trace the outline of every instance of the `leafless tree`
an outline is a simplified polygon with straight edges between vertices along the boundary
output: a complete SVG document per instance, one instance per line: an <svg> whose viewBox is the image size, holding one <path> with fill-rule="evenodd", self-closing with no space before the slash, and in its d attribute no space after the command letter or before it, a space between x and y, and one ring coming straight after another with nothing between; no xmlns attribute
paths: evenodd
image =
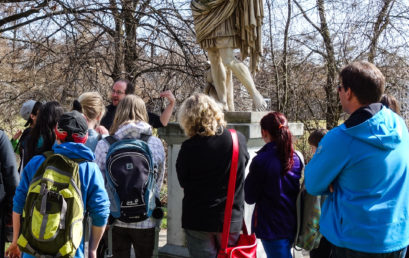
<svg viewBox="0 0 409 258"><path fill-rule="evenodd" d="M196 44L189 0L36 0L32 1L0 0L0 86L2 90L0 97L0 109L10 111L0 114L1 123L15 129L15 118L20 105L29 98L60 101L68 108L73 98L85 91L100 91L107 101L113 80L122 77L132 80L138 87L137 93L145 99L151 109L158 111L165 105L158 96L159 92L168 89L172 90L180 103L194 91L202 91L206 84L204 75L208 67L206 53ZM283 112L292 120L304 121L308 129L322 125L321 121L325 119L327 129L336 126L342 116L337 94L335 90L338 79L337 75L342 66L357 59L365 59L377 64L387 77L387 92L396 95L404 105L408 97L409 3L405 0L393 0L358 2L353 0L340 1L308 0L265 0L266 10L264 33L264 55L259 72L255 77L256 84L262 94L271 98L272 108ZM237 81L235 85L237 110L249 110L250 100L244 88ZM403 114L407 108L403 105Z"/></svg>

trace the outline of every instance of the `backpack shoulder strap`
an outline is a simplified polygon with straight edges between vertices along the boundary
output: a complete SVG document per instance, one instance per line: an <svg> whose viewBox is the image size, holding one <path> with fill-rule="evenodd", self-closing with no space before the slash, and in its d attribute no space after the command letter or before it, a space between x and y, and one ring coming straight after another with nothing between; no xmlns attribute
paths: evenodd
<svg viewBox="0 0 409 258"><path fill-rule="evenodd" d="M113 136L111 135L106 137L103 139L107 141L106 142L110 145L111 145L116 142L119 141Z"/></svg>
<svg viewBox="0 0 409 258"><path fill-rule="evenodd" d="M304 169L305 165L304 157L302 153L300 151L296 150L294 151L299 158L300 161L302 166L302 169Z"/></svg>
<svg viewBox="0 0 409 258"><path fill-rule="evenodd" d="M145 134L141 134L140 137L141 140L145 142L149 142L148 141L151 136L152 135Z"/></svg>
<svg viewBox="0 0 409 258"><path fill-rule="evenodd" d="M44 155L46 159L53 155L55 153L52 151L47 151L42 154Z"/></svg>
<svg viewBox="0 0 409 258"><path fill-rule="evenodd" d="M297 246L299 235L300 237L302 214L302 203L303 193L305 190L304 181L302 181L300 189L298 195L297 193L296 204L296 215L297 221L296 232L294 240L292 246L294 250L301 251L302 249ZM305 166L304 159L302 153L296 150L294 152L298 157L300 161L301 165L301 170L303 171Z"/></svg>

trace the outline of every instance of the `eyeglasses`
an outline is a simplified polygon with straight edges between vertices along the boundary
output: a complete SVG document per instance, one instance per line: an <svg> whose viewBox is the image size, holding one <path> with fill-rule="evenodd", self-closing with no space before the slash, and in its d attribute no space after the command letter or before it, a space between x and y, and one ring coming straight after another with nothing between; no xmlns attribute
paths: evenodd
<svg viewBox="0 0 409 258"><path fill-rule="evenodd" d="M125 92L114 90L113 89L111 90L112 94L121 95L125 94Z"/></svg>

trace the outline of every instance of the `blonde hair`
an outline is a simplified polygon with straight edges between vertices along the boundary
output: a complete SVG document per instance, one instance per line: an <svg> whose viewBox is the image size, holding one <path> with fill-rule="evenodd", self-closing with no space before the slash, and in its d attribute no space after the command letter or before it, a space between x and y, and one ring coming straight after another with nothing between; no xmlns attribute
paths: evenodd
<svg viewBox="0 0 409 258"><path fill-rule="evenodd" d="M125 96L125 98L120 101L117 107L113 123L110 130L110 134L114 134L122 124L130 122L135 122L142 121L148 123L148 117L145 104L143 100L139 97L135 95L129 94Z"/></svg>
<svg viewBox="0 0 409 258"><path fill-rule="evenodd" d="M224 114L220 106L213 99L206 95L201 93L195 93L183 102L178 115L178 120L186 135L190 137L196 135L207 136L211 136L222 133L223 129L226 125L224 118Z"/></svg>
<svg viewBox="0 0 409 258"><path fill-rule="evenodd" d="M101 96L98 92L85 92L78 97L78 102L81 104L82 112L86 117L89 120L95 120L99 117L100 120L103 116L105 112L105 108L102 97Z"/></svg>

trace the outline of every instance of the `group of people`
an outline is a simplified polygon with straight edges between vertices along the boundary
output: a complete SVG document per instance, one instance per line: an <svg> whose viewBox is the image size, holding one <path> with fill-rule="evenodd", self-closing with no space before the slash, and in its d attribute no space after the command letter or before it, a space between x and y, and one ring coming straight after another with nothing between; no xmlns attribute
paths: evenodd
<svg viewBox="0 0 409 258"><path fill-rule="evenodd" d="M2 208L7 211L12 211L12 220L13 234L12 241L6 252L7 257L21 257L19 235L21 226L20 222L30 185L36 172L46 160L45 152L52 151L56 154L60 154L72 159L86 160L79 163L79 173L81 194L84 207L92 222L88 251L89 257L97 257L97 249L106 227L110 213L110 200L105 185L105 161L109 145L103 139L110 134L118 139L127 138L140 138L141 134L152 136L146 141L152 153L153 161L157 168L156 189L155 193L158 197L164 175L165 165L165 153L163 145L160 139L152 135L152 127L162 127L167 125L175 104L175 98L170 91L163 92L161 96L168 99L168 105L160 116L147 112L144 101L133 93L135 89L133 84L129 80L121 79L114 83L111 93L111 104L105 108L101 95L96 92L85 92L75 100L71 111L65 112L63 108L59 103L54 101L43 103L30 100L23 104L20 114L27 122L25 132L17 132L10 142L5 134L1 130L1 158L2 174L5 197L1 199ZM112 250L114 257L130 257L131 244L133 245L136 257L151 257L154 246L155 222L151 217L140 222L126 223L117 220L112 222L113 245ZM76 253L75 257L84 257L84 245L83 240ZM13 149L21 156L20 168L18 171ZM10 213L6 212L2 223L11 224ZM23 253L23 257L33 257L27 253ZM103 257L104 253L100 253L98 257ZM2 250L1 257L5 256Z"/></svg>
<svg viewBox="0 0 409 258"><path fill-rule="evenodd" d="M314 156L305 168L304 175L306 190L313 195L320 195L325 199L321 208L320 232L323 236L318 247L310 252L311 258L322 257L404 257L409 243L409 145L408 130L404 120L391 109L396 107L396 103L381 98L385 87L385 78L377 67L368 62L358 61L345 66L339 74L340 83L337 89L343 110L350 116L343 124L329 131L319 129L311 133L309 140ZM239 152L236 185L230 229L229 244L234 245L242 230L244 202L255 205L252 217L251 229L261 241L267 256L273 258L289 258L297 229L296 201L300 188L303 166L302 156L294 150L293 140L286 117L278 112L269 112L260 121L262 139L266 142L251 161L247 178L245 172L249 157L245 137L238 132ZM216 257L220 246L233 142L226 127L222 110L213 100L202 94L195 94L183 102L177 118L189 139L183 142L177 160L176 169L179 182L184 191L182 218L182 225L186 234L187 246L192 257Z"/></svg>
<svg viewBox="0 0 409 258"><path fill-rule="evenodd" d="M340 83L337 89L343 110L351 116L341 125L329 131L318 130L310 135L309 141L315 154L305 168L304 177L306 189L310 194L325 196L320 221L320 231L323 236L319 248L320 252L312 251L310 257L404 257L409 243L409 145L408 130L403 119L380 102L384 90L385 78L376 66L367 62L354 62L343 68L340 74ZM35 173L45 159L43 152L50 150L71 158L80 158L87 161L79 164L79 171L83 203L92 220L92 228L88 251L90 257L97 257L97 247L104 233L110 211L110 202L105 186L104 178L109 143L103 139L107 134L119 139L137 139L149 134L147 142L158 170L156 194L159 194L165 170L165 151L161 140L152 135L152 127L167 126L176 100L171 92L166 92L161 95L169 100L169 104L160 116L147 112L144 101L134 94L134 86L129 81L119 80L114 83L111 94L112 103L105 109L101 96L96 92L83 93L74 104L74 111L65 112L57 102L46 102L38 110L34 110L35 103L31 102L32 109L26 108L22 114L31 124L27 137L21 138L15 149L22 155L21 173L19 178L11 144L0 131L1 166L6 195L1 204L5 210L10 209L13 196L13 240L5 254L12 258L21 256L17 243L19 235L21 217L28 189ZM188 139L182 143L176 164L177 177L184 192L182 215L182 226L185 231L187 247L192 257L216 257L220 248L232 153L233 142L224 119L223 107L207 95L195 93L183 102L176 117ZM294 149L293 138L285 116L278 112L269 112L260 121L262 139L266 143L251 161L247 148L245 136L238 131L239 155L228 245L235 245L243 226L244 201L255 206L250 230L260 239L268 257L290 257L297 226L296 203L304 166L302 155ZM127 223L117 220L112 223L113 247L113 257L130 257L131 244L137 257L151 257L154 246L155 222L151 217L141 222ZM84 257L83 242L74 257ZM245 177L245 171L249 162L249 174Z"/></svg>

